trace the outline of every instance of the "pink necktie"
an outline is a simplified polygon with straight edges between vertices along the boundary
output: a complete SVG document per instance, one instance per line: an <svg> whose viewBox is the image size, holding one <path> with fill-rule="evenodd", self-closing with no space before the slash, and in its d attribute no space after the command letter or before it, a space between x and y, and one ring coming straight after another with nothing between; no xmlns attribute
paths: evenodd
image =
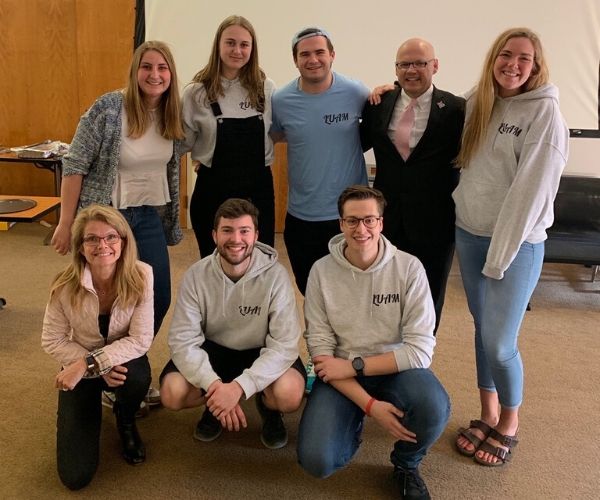
<svg viewBox="0 0 600 500"><path fill-rule="evenodd" d="M394 139L395 145L402 158L406 161L410 154L410 148L409 144L411 133L415 120L415 114L414 107L416 103L416 99L411 99L399 120L395 132Z"/></svg>

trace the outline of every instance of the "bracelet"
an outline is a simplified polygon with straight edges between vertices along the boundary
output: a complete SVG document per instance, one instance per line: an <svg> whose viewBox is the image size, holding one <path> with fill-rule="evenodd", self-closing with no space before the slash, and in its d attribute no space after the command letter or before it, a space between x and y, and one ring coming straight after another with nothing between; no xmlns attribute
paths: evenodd
<svg viewBox="0 0 600 500"><path fill-rule="evenodd" d="M375 398L371 397L371 398L366 405L365 410L365 414L370 417L370 411L373 404L377 401Z"/></svg>

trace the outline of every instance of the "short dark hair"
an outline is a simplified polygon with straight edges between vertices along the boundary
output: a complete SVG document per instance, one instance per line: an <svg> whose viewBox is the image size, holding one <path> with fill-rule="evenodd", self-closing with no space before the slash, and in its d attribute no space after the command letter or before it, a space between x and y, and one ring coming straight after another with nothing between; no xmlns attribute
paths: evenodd
<svg viewBox="0 0 600 500"><path fill-rule="evenodd" d="M387 203L381 191L377 189L361 185L354 185L345 189L338 198L338 211L341 218L344 216L343 209L346 202L352 200L363 200L374 199L378 206L380 216L383 215L384 210Z"/></svg>
<svg viewBox="0 0 600 500"><path fill-rule="evenodd" d="M295 34L292 40L292 49L294 62L297 58L297 46L299 42L307 38L310 38L316 36L323 36L326 40L327 46L330 53L333 52L334 48L328 32L318 27L310 27L306 28Z"/></svg>
<svg viewBox="0 0 600 500"><path fill-rule="evenodd" d="M252 219L255 230L258 229L258 221L259 211L251 202L245 199L237 198L230 198L220 205L216 212L214 220L214 229L216 232L221 218L236 219L245 215L249 215Z"/></svg>

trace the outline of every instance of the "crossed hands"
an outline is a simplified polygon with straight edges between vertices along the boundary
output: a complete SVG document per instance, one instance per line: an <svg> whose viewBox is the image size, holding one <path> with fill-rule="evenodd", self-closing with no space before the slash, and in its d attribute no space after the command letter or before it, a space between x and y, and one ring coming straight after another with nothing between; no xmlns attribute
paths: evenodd
<svg viewBox="0 0 600 500"><path fill-rule="evenodd" d="M120 386L124 384L126 379L127 368L121 365L116 365L107 373L101 376L109 387L116 387Z"/></svg>
<svg viewBox="0 0 600 500"><path fill-rule="evenodd" d="M388 402L376 400L372 405L370 411L370 416L383 428L387 431L397 440L406 441L416 443L416 434L412 432L402 425L401 420L404 416L404 412ZM356 372L352 366L351 361L327 355L320 355L313 358L315 372L320 379L327 383L333 382L340 381L347 379L352 379L356 376Z"/></svg>
<svg viewBox="0 0 600 500"><path fill-rule="evenodd" d="M55 376L55 387L60 390L65 391L73 390L86 373L87 367L85 360L81 358L65 367Z"/></svg>
<svg viewBox="0 0 600 500"><path fill-rule="evenodd" d="M236 382L224 383L220 380L215 380L208 388L206 395L206 405L208 409L220 422L223 427L230 431L234 430L239 431L241 427L247 428L247 421L244 413L238 402L243 394L241 386Z"/></svg>
<svg viewBox="0 0 600 500"><path fill-rule="evenodd" d="M408 442L417 443L416 434L410 431L402 425L401 420L404 416L404 412L388 402L376 400L372 405L370 411L370 416L383 428L387 431L397 440L408 441Z"/></svg>
<svg viewBox="0 0 600 500"><path fill-rule="evenodd" d="M313 358L315 374L326 383L337 380L348 379L357 376L350 360L343 359L328 355L320 355Z"/></svg>

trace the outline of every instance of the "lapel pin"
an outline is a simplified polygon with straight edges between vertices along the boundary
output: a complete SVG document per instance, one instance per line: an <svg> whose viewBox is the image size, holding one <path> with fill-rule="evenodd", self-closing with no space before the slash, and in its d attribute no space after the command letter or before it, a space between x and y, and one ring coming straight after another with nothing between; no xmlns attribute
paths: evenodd
<svg viewBox="0 0 600 500"><path fill-rule="evenodd" d="M439 101L438 103L437 101L437 105L439 109L441 109L445 107L445 103L443 101Z"/></svg>

